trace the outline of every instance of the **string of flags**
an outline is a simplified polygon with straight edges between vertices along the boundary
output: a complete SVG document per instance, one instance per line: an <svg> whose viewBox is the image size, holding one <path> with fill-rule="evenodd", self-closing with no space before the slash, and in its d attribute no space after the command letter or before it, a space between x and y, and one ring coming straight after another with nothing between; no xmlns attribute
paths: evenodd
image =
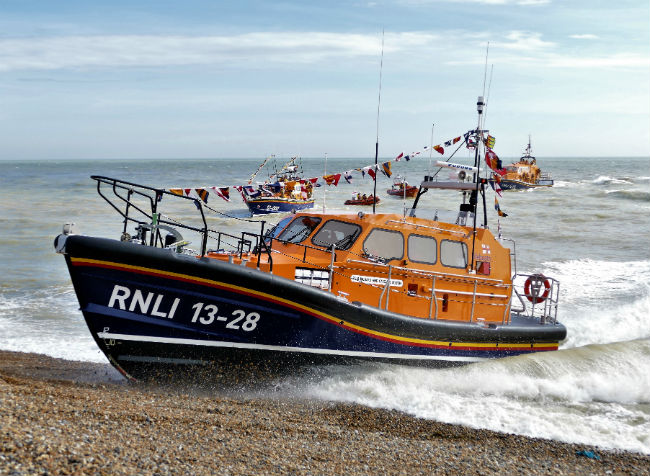
<svg viewBox="0 0 650 476"><path fill-rule="evenodd" d="M284 188L299 194L307 192L310 187L320 187L320 178L329 186L337 186L342 176L347 183L352 183L353 177L353 172L359 172L364 179L366 174L376 181L377 171L390 178L392 174L392 162L408 161L428 151L435 151L441 155L445 154L445 147L449 147L463 141L467 148L471 149L476 147L476 142L474 138L475 131L468 131L464 135L455 137L440 144L431 146L425 146L419 150L408 154L401 152L392 160L378 164L374 164L348 170L341 173L331 174L294 181L269 183L262 184L257 187L250 185L251 181L246 185L232 185L243 197L254 198L260 195L260 188L267 191L277 193ZM495 137L488 135L479 139L486 145L485 161L491 172L492 178L489 182L492 188L498 196L502 198L502 190L500 186L501 177L506 173L501 161L493 150L495 143ZM226 201L230 201L229 187L213 187L185 188L174 188L168 189L172 194L198 199L207 204L209 196L213 194ZM495 195L495 209L500 216L507 216L500 208ZM251 177L252 180L268 159L262 163Z"/></svg>

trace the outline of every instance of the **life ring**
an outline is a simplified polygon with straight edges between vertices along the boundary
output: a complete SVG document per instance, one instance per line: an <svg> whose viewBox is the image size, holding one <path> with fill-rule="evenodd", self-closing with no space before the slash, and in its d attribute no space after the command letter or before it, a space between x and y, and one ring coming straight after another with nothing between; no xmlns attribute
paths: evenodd
<svg viewBox="0 0 650 476"><path fill-rule="evenodd" d="M528 300L534 304L545 301L548 297L551 289L551 285L549 279L542 274L536 274L528 277L524 286L524 293ZM541 292L543 286L545 291Z"/></svg>

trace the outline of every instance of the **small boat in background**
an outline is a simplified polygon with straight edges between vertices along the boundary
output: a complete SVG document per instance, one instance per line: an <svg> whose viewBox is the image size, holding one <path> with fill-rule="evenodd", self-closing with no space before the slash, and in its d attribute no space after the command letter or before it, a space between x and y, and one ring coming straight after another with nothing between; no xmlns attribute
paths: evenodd
<svg viewBox="0 0 650 476"><path fill-rule="evenodd" d="M542 172L537 163L536 159L532 154L531 142L529 137L529 141L525 150L518 162L509 165L505 167L505 175L502 176L499 182L500 187L504 190L512 190L554 186L554 182L550 174ZM489 180L494 183L494 178Z"/></svg>
<svg viewBox="0 0 650 476"><path fill-rule="evenodd" d="M392 196L404 197L409 198L414 198L418 190L417 186L410 185L403 178L397 177L393 184L391 188L387 190L387 193Z"/></svg>
<svg viewBox="0 0 650 476"><path fill-rule="evenodd" d="M354 198L349 199L344 202L345 205L362 205L360 206L372 205L380 202L380 198L371 194L369 196L357 194Z"/></svg>
<svg viewBox="0 0 650 476"><path fill-rule="evenodd" d="M262 214L293 212L314 207L313 186L311 182L302 178L298 167L295 163L297 157L293 157L284 165L280 171L270 175L268 181L254 187L250 185L255 176L267 162L267 158L249 180L249 185L242 188L242 198L253 215Z"/></svg>

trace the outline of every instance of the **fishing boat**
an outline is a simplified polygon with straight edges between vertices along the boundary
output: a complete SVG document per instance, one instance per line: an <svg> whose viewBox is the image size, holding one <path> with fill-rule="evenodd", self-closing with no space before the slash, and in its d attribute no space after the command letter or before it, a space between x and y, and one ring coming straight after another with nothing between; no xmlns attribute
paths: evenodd
<svg viewBox="0 0 650 476"><path fill-rule="evenodd" d="M413 198L417 195L418 187L413 185L409 185L403 178L397 177L394 182L391 188L387 190L387 194L393 196L408 198Z"/></svg>
<svg viewBox="0 0 650 476"><path fill-rule="evenodd" d="M380 202L380 198L372 194L368 196L356 194L353 198L349 199L344 202L345 205L354 205L367 206L379 203Z"/></svg>
<svg viewBox="0 0 650 476"><path fill-rule="evenodd" d="M88 328L100 349L120 372L130 379L165 378L170 375L191 376L204 372L237 375L244 369L289 369L317 364L347 364L366 360L432 366L466 364L483 360L557 349L567 330L557 319L559 282L550 276L517 273L512 243L492 233L488 226L485 195L490 189L480 172L480 152L476 147L473 181L440 181L425 175L409 214L299 211L269 228L265 222L242 222L242 232L210 229L201 201L157 188L102 176L93 176L99 194L119 213L121 234L118 240L80 235L68 224L54 242L56 251L63 254ZM432 188L470 196L460 204L456 222L421 217L418 205ZM182 223L161 207L178 208L198 209L198 224ZM199 237L194 249L189 245L188 235ZM479 141L484 131L479 128L470 132ZM259 230L245 231L254 224Z"/></svg>
<svg viewBox="0 0 650 476"><path fill-rule="evenodd" d="M514 190L554 186L554 181L548 172L542 172L537 164L537 160L532 154L530 135L529 140L524 152L518 161L505 167L505 174L500 178L499 185L504 190ZM494 179L489 180L494 181Z"/></svg>
<svg viewBox="0 0 650 476"><path fill-rule="evenodd" d="M241 195L248 208L253 215L276 213L285 213L314 207L313 185L310 181L303 179L299 173L299 167L295 162L297 157L292 157L280 170L270 175L268 180L254 187L251 185L257 173L267 163L267 158L250 179L249 184L241 188Z"/></svg>

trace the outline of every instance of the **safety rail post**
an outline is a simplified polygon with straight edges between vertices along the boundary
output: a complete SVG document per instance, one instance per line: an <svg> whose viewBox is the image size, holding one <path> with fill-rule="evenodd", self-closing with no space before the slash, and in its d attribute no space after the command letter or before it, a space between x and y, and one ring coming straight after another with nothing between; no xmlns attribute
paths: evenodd
<svg viewBox="0 0 650 476"><path fill-rule="evenodd" d="M514 291L514 282L510 284L511 290L510 295L510 299L507 299L505 303L504 304L504 311L502 319L502 325L505 325L507 313L512 299L512 294Z"/></svg>
<svg viewBox="0 0 650 476"><path fill-rule="evenodd" d="M124 217L124 220L123 235L125 235L127 230L128 222L128 218L130 203L131 197L133 193L133 189L129 189L127 193L127 200ZM98 180L98 186L100 182Z"/></svg>
<svg viewBox="0 0 650 476"><path fill-rule="evenodd" d="M264 230L266 222L267 221L261 221L261 226L260 233L258 238L257 249L258 250L257 257L257 267L258 271L260 269L260 265L261 255L262 244L264 241Z"/></svg>
<svg viewBox="0 0 650 476"><path fill-rule="evenodd" d="M475 278L474 282L472 299L472 303L470 317L470 322L473 322L474 316L474 312L476 299L477 281Z"/></svg>
<svg viewBox="0 0 650 476"><path fill-rule="evenodd" d="M331 292L334 273L334 265L335 259L336 253L335 255L336 245L332 243L331 250L331 259L329 267L330 273L329 281L328 286L328 291L330 291Z"/></svg>
<svg viewBox="0 0 650 476"><path fill-rule="evenodd" d="M434 320L437 320L438 310L437 297L436 299L435 291L436 275L433 275L432 278L431 299L429 310L429 319L431 319L431 315L432 309L435 305L435 309Z"/></svg>
<svg viewBox="0 0 650 476"><path fill-rule="evenodd" d="M388 310L389 304L390 291L390 287L392 275L392 265L389 265L388 269L388 273L387 284L386 293L385 310Z"/></svg>

